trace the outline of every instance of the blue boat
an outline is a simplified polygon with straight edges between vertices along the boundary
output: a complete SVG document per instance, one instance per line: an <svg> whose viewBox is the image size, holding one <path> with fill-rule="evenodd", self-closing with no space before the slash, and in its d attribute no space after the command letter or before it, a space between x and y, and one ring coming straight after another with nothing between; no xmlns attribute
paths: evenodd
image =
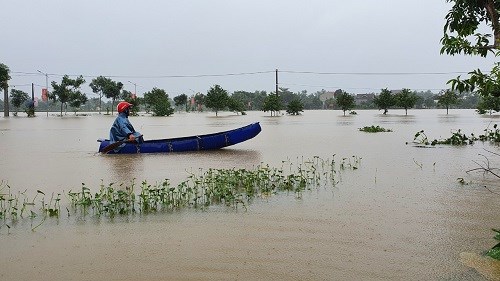
<svg viewBox="0 0 500 281"><path fill-rule="evenodd" d="M226 147L243 142L252 138L259 134L261 130L259 122L258 122L232 130L209 134L177 138L150 140L145 140L143 143L139 144L135 142L123 142L119 144L124 146L118 149L120 150L110 149L113 144L108 140L98 140L100 143L99 152L111 154L125 154L148 153L162 153L175 152L196 151L220 149ZM117 142L114 148L116 148Z"/></svg>

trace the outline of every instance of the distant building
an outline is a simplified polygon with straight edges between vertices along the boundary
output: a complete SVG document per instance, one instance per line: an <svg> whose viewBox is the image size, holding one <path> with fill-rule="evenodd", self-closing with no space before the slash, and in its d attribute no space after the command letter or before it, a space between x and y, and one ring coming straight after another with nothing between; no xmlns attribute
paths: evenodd
<svg viewBox="0 0 500 281"><path fill-rule="evenodd" d="M359 105L365 103L369 103L373 102L374 98L375 98L375 94L371 93L373 94L357 94L355 97L355 101L356 105Z"/></svg>

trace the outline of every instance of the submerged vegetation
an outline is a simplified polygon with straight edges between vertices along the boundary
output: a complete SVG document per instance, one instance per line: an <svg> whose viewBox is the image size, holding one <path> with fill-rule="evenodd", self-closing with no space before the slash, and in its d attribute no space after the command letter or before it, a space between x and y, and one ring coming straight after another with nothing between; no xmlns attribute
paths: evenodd
<svg viewBox="0 0 500 281"><path fill-rule="evenodd" d="M321 187L334 186L339 183L344 170L355 170L359 167L361 158L354 156L336 161L333 156L332 159L322 159L317 156L308 160L301 159L295 164L290 161L282 161L282 166L277 168L262 164L252 169L215 169L201 170L197 173L190 173L187 179L175 186L167 179L153 185L144 180L139 186L134 180L129 185L110 183L109 185L101 184L97 191L93 191L83 183L77 192L71 190L65 194L68 200L66 210L68 217L102 216L112 218L118 215L128 216L160 212L167 212L187 208L199 208L203 209L213 205L223 205L237 209L241 207L246 209L249 203L256 198L266 198L280 192L293 193L297 198L301 198L304 191ZM61 194L51 195L47 202L44 192L38 190L36 195L30 199L25 192L12 192L11 188L6 182L0 182L0 230L6 227L7 231L18 222L23 219L29 219L31 223L31 229L34 230L50 217L61 218Z"/></svg>
<svg viewBox="0 0 500 281"><path fill-rule="evenodd" d="M494 143L500 143L500 130L497 126L497 124L493 124L493 129L487 128L484 130L484 134L476 136L472 133L468 136L464 133L460 129L452 133L452 134L449 138L441 139L435 139L432 141L430 141L424 131L424 129L416 133L414 137L414 143L433 146L438 145L466 145L470 144L471 145L478 141L486 142L486 141Z"/></svg>
<svg viewBox="0 0 500 281"><path fill-rule="evenodd" d="M386 129L377 125L378 126L371 125L373 126L366 126L362 128L359 128L359 131L371 133L384 132L392 132L392 130L390 129Z"/></svg>

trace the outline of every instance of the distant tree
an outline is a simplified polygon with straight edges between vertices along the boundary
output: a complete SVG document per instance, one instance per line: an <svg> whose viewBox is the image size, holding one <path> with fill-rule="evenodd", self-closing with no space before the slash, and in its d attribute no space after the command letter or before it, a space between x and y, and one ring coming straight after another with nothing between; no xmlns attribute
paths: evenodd
<svg viewBox="0 0 500 281"><path fill-rule="evenodd" d="M391 91L386 88L382 89L380 94L374 98L374 103L378 108L379 110L384 109L384 115L387 114L388 110L390 107L394 106L395 102L394 97L391 92Z"/></svg>
<svg viewBox="0 0 500 281"><path fill-rule="evenodd" d="M304 106L304 105L300 99L296 98L295 98L288 103L286 112L291 115L300 115L300 112L303 112Z"/></svg>
<svg viewBox="0 0 500 281"><path fill-rule="evenodd" d="M448 90L444 90L446 91L441 92L439 96L438 97L438 105L442 106L446 108L446 114L448 114L449 108L452 105L458 104L458 96L454 91Z"/></svg>
<svg viewBox="0 0 500 281"><path fill-rule="evenodd" d="M10 70L8 66L2 63L0 63L0 89L3 89L4 93L4 116L8 117L9 107L8 86L8 82L11 78L10 74Z"/></svg>
<svg viewBox="0 0 500 281"><path fill-rule="evenodd" d="M12 105L14 106L16 110L14 114L14 116L17 116L20 106L30 99L29 94L23 91L15 89L12 89L11 92L10 96Z"/></svg>
<svg viewBox="0 0 500 281"><path fill-rule="evenodd" d="M110 78L102 77L104 76L100 76L98 77L93 79L91 83L89 85L93 92L99 95L99 114L101 114L102 104L102 98L104 95L104 91L107 85L113 82Z"/></svg>
<svg viewBox="0 0 500 281"><path fill-rule="evenodd" d="M274 115L277 116L277 114L282 108L282 104L281 97L273 93L272 93L268 95L264 101L262 106L262 110L265 112L270 111L272 117L274 113Z"/></svg>
<svg viewBox="0 0 500 281"><path fill-rule="evenodd" d="M405 115L407 115L407 110L414 107L419 97L409 89L403 89L402 91L394 95L395 101L395 105L396 105L405 109Z"/></svg>
<svg viewBox="0 0 500 281"><path fill-rule="evenodd" d="M206 107L211 108L216 113L216 117L218 115L218 111L225 109L227 107L228 99L229 99L228 92L222 88L218 85L213 85L207 93L205 100L205 103Z"/></svg>
<svg viewBox="0 0 500 281"><path fill-rule="evenodd" d="M228 99L227 106L229 111L239 113L245 114L245 106L243 102L239 99L237 97L231 96Z"/></svg>
<svg viewBox="0 0 500 281"><path fill-rule="evenodd" d="M490 96L481 96L477 106L477 111L479 114L483 114L488 113L491 115L493 111L498 112L500 111L500 97Z"/></svg>
<svg viewBox="0 0 500 281"><path fill-rule="evenodd" d="M177 96L173 99L176 107L184 105L185 107L186 113L188 110L188 98L186 94L182 94Z"/></svg>
<svg viewBox="0 0 500 281"><path fill-rule="evenodd" d="M196 93L194 97L195 105L197 111L201 111L203 110L203 106L205 103L206 96L204 94L200 93Z"/></svg>
<svg viewBox="0 0 500 281"><path fill-rule="evenodd" d="M81 75L75 79L70 79L68 75L64 75L60 84L58 84L53 80L51 83L53 90L49 96L54 102L59 101L61 104L60 111L62 117L63 106L72 101L73 98L83 95L80 91L80 87L85 81Z"/></svg>
<svg viewBox="0 0 500 281"><path fill-rule="evenodd" d="M73 92L69 102L68 101L68 105L72 107L76 116L76 113L80 108L83 104L85 104L88 100L87 96L79 91L75 91L77 92Z"/></svg>
<svg viewBox="0 0 500 281"><path fill-rule="evenodd" d="M162 89L153 88L151 91L144 94L144 100L147 105L152 109L153 115L158 116L169 116L173 114L175 110L171 106L169 98L167 93Z"/></svg>
<svg viewBox="0 0 500 281"><path fill-rule="evenodd" d="M343 93L338 94L336 98L336 102L339 107L343 112L344 116L346 111L351 109L354 108L355 104L355 101L354 96L344 91L341 92Z"/></svg>
<svg viewBox="0 0 500 281"><path fill-rule="evenodd" d="M127 90L123 90L121 94L121 97L123 100L132 104L132 106L130 109L130 115L133 116L138 116L138 113L140 109L140 105L142 100L143 99L138 97L131 92Z"/></svg>
<svg viewBox="0 0 500 281"><path fill-rule="evenodd" d="M119 96L120 96L122 88L123 88L123 83L110 80L104 85L103 91L104 95L108 98L112 99L111 108L111 113L113 116L114 104L114 103Z"/></svg>

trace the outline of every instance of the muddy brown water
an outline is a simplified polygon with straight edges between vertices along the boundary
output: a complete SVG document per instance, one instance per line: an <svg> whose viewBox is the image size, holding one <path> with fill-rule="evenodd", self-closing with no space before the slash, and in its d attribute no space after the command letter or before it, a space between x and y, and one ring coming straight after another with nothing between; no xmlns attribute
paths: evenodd
<svg viewBox="0 0 500 281"><path fill-rule="evenodd" d="M489 266L489 274L483 272L470 256L480 255L495 244L491 228L500 228L500 198L483 187L487 185L491 191L500 193L499 180L466 171L477 167L473 161L481 161L486 149L499 153L498 147L480 143L465 147L420 148L410 144L416 132L424 129L429 138L449 137L452 130L461 129L467 133L481 134L484 128L500 122L499 116L479 116L471 110L451 110L448 116L444 110L410 110L408 117L401 110L391 110L386 117L377 111L358 111L358 115L342 116L340 111L305 111L302 116L270 117L261 112L250 112L243 117L224 113L218 117L211 113L177 113L167 118L131 117L132 124L148 138L164 138L209 133L234 128L260 121L262 132L250 141L220 151L167 154L102 156L95 153L98 147L96 139L107 136L113 117L104 115L47 117L43 114L31 119L20 117L0 118L0 179L14 190L35 194L38 189L48 194L80 189L82 183L95 190L101 183L138 181L159 182L167 178L174 182L185 179L190 171L209 168L251 168L263 162L279 168L283 160L307 159L316 156L326 159L357 156L362 158L360 169L346 172L337 186L314 189L299 198L285 193L253 201L246 210L215 206L203 211L191 209L126 218L88 218L75 220L63 214L59 220L49 219L32 233L22 222L10 228L0 227L0 280L398 280L485 280L498 278L499 268ZM360 132L358 127L379 125L394 132L372 134ZM500 167L500 161L492 155L490 165ZM456 178L464 178L468 185L460 185Z"/></svg>

